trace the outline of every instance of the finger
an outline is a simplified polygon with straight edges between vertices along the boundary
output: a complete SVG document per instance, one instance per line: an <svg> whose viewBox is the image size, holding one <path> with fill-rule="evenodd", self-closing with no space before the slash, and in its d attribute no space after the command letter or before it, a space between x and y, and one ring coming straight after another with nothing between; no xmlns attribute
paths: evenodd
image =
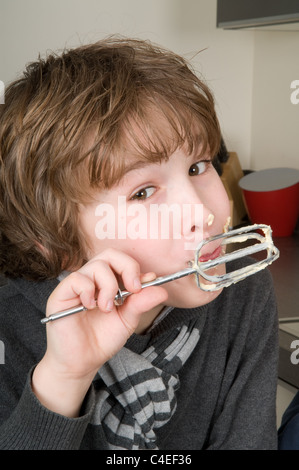
<svg viewBox="0 0 299 470"><path fill-rule="evenodd" d="M94 259L102 260L106 262L114 272L118 274L121 278L123 284L125 288L129 291L134 293L139 291L141 289L140 272L140 268L139 263L130 256L125 253L118 250L110 249L106 250L96 257Z"/></svg>
<svg viewBox="0 0 299 470"><path fill-rule="evenodd" d="M114 309L114 299L118 291L118 285L117 280L113 271L109 265L104 261L100 259L93 259L80 269L81 273L82 272L92 280L96 288L97 296L97 304L100 310L104 312L108 312Z"/></svg>
<svg viewBox="0 0 299 470"><path fill-rule="evenodd" d="M63 310L67 309L80 304L89 309L95 308L95 285L90 278L77 271L77 272L72 273L60 283L50 296L47 303L47 315Z"/></svg>
<svg viewBox="0 0 299 470"><path fill-rule="evenodd" d="M148 272L150 273L141 274L141 283L149 282L157 278L156 274L153 272Z"/></svg>
<svg viewBox="0 0 299 470"><path fill-rule="evenodd" d="M167 300L168 296L167 292L164 287L159 286L155 286L142 289L139 293L132 295L126 299L123 305L118 308L119 315L122 320L128 331L132 333L136 328L139 322L140 318L144 313L149 311L158 306L161 305L161 309Z"/></svg>

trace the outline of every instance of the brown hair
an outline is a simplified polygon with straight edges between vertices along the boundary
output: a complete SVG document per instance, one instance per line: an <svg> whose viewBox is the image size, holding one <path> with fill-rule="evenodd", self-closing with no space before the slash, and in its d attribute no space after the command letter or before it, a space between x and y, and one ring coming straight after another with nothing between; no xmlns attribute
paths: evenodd
<svg viewBox="0 0 299 470"><path fill-rule="evenodd" d="M64 269L71 265L82 265L86 259L77 223L78 203L85 201L93 188L109 188L119 180L126 170L127 157L152 161L158 161L169 156L177 147L186 144L190 153L199 140L203 151L208 149L213 157L217 152L220 142L220 133L211 93L183 58L146 41L113 37L57 55L52 54L29 65L21 78L6 88L5 104L0 106L0 271L9 277L21 277L38 280L55 277ZM166 127L157 124L157 114L163 118Z"/></svg>

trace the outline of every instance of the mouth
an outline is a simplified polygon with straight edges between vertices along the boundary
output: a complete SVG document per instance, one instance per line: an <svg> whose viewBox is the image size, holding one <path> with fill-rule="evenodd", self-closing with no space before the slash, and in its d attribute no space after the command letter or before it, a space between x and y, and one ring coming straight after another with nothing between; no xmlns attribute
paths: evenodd
<svg viewBox="0 0 299 470"><path fill-rule="evenodd" d="M225 248L221 245L214 249L214 250L203 254L198 258L197 263L201 263L213 260L224 254L225 250ZM196 261L193 261L189 260L186 264L187 267L192 267Z"/></svg>
<svg viewBox="0 0 299 470"><path fill-rule="evenodd" d="M213 252L206 253L199 257L198 261L200 262L204 262L215 259L220 256L223 250L223 248L222 246L218 246Z"/></svg>

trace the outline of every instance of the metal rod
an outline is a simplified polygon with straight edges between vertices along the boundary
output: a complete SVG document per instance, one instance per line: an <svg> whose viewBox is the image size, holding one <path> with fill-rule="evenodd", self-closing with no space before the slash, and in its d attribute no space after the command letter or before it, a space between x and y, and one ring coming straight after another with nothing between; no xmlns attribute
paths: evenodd
<svg viewBox="0 0 299 470"><path fill-rule="evenodd" d="M196 268L187 268L183 270L172 274L157 278L151 281L141 284L141 288L144 288L152 286L158 286L189 275L197 272ZM60 319L61 318L87 310L83 305L79 305L79 306L63 311L51 315L42 319L41 322L43 324ZM131 292L124 290L119 290L118 294L114 297L114 302L117 306L122 305L126 297L132 294Z"/></svg>
<svg viewBox="0 0 299 470"><path fill-rule="evenodd" d="M63 311L51 315L42 319L41 320L42 325L51 321L54 321L67 316L78 313L88 310L87 308L82 305L79 305L79 306Z"/></svg>

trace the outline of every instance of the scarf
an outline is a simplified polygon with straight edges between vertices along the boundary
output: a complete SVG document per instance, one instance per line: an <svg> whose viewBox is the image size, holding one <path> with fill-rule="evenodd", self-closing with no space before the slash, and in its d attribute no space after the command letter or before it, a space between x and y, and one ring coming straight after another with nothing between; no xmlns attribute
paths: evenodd
<svg viewBox="0 0 299 470"><path fill-rule="evenodd" d="M139 355L124 347L97 372L103 382L101 389L96 391L96 403L91 424L101 425L105 435L109 449L120 450L157 449L155 430L163 426L170 420L174 413L177 405L175 393L180 385L178 373L191 354L198 342L202 325L202 319L198 316L182 326L176 327L154 340L151 345Z"/></svg>

